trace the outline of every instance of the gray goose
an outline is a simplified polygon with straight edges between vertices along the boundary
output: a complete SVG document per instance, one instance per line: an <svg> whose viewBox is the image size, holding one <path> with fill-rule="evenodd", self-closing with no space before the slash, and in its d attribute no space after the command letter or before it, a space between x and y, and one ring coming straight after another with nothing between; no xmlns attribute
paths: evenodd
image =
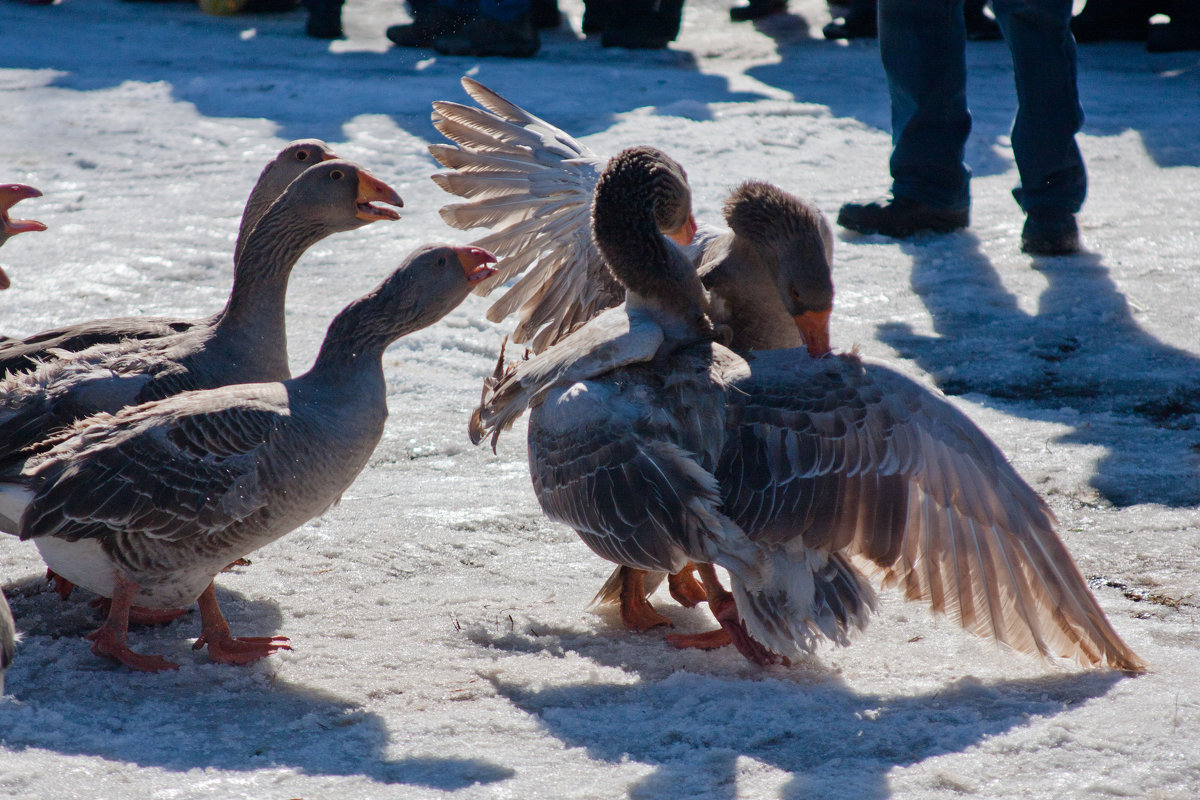
<svg viewBox="0 0 1200 800"><path fill-rule="evenodd" d="M212 661L245 664L287 647L283 637L233 638L216 602L212 580L228 563L276 539L330 508L361 471L383 433L387 410L382 353L395 339L438 321L466 297L472 284L490 275L493 256L477 248L428 245L415 251L376 290L350 304L332 322L313 367L303 375L281 382L236 385L191 392L84 419L52 437L43 453L32 458L21 469L0 473L0 507L6 528L35 543L50 569L112 601L107 620L90 637L93 651L139 670L158 671L177 666L160 657L133 652L126 643L129 610L134 603L150 608L175 608L199 600L202 629L195 648L207 645Z"/></svg>
<svg viewBox="0 0 1200 800"><path fill-rule="evenodd" d="M283 380L290 376L286 344L284 303L290 270L309 247L333 233L353 230L376 221L398 219L398 213L373 203L403 204L395 192L364 169L348 161L333 158L308 168L284 190L247 237L230 297L223 311L172 335L143 340L129 339L113 344L102 344L44 363L34 371L11 374L0 382L0 464L23 461L48 433L75 420L100 411L114 412L123 407L183 392L231 384ZM70 582L51 575L61 596L71 594Z"/></svg>
<svg viewBox="0 0 1200 800"><path fill-rule="evenodd" d="M592 238L589 217L593 190L607 161L557 127L533 115L474 80L464 76L462 86L481 108L441 100L433 104L433 124L454 145L434 144L428 148L438 162L453 171L431 176L443 190L471 201L443 206L440 212L447 224L463 229L486 227L496 231L474 242L500 256L497 275L475 291L485 295L516 276L521 276L487 312L492 322L520 314L512 339L539 352L604 310L624 301L624 289L609 273ZM713 310L715 323L731 326L735 350L799 346L802 335L815 356L829 351L828 319L833 297L831 274L833 235L829 223L815 206L767 183L749 182L734 189L724 205L728 231L697 225L691 214L691 194L683 168L663 154L668 167L655 177L655 213L660 231L681 245L718 301ZM762 288L746 293L746 286Z"/></svg>
<svg viewBox="0 0 1200 800"><path fill-rule="evenodd" d="M33 370L41 363L56 358L62 351L77 352L97 344L115 343L125 339L151 339L186 331L210 320L160 317L125 317L81 322L47 330L22 338L13 338L0 342L0 374ZM314 139L301 139L289 143L263 169L247 201L242 217L234 257L235 272L234 284L248 280L241 266L241 252L254 226L274 201L296 177L313 164L338 157L325 142Z"/></svg>
<svg viewBox="0 0 1200 800"><path fill-rule="evenodd" d="M46 227L43 223L33 220L15 219L11 217L9 212L14 205L24 199L34 198L43 195L40 191L33 187L21 184L0 184L0 247L11 237L24 232L44 231ZM0 290L8 289L11 284L10 280L5 272L0 268Z"/></svg>
<svg viewBox="0 0 1200 800"><path fill-rule="evenodd" d="M676 646L710 648L732 643L748 658L762 664L810 652L820 639L845 644L875 608L874 590L853 559L971 631L1024 652L1137 672L1145 667L1107 620L1056 533L1052 513L985 434L941 396L883 365L848 354L813 360L790 350L757 351L743 358L716 342L696 275L656 229L646 186L659 164L636 149L615 157L598 181L593 210L593 232L605 259L627 291L626 304L604 313L552 347L493 376L470 423L472 440L496 439L527 407L529 460L535 494L548 517L572 526L597 554L635 570L675 571L689 561L698 564L710 607L722 627L710 634L668 637ZM720 585L713 564L729 571L732 593Z"/></svg>

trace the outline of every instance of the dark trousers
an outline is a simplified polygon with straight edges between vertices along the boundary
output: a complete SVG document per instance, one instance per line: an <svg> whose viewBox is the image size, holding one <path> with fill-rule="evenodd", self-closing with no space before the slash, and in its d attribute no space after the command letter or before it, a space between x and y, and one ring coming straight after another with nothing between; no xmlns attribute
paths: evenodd
<svg viewBox="0 0 1200 800"><path fill-rule="evenodd" d="M970 172L964 162L964 148L972 124L966 97L965 32L961 0L879 0L879 43L891 97L893 148L890 164L894 195L911 198L941 209L968 208ZM993 11L1012 55L1018 103L1011 139L1021 182L1013 194L1023 209L1052 208L1078 212L1086 194L1086 171L1075 139L1084 119L1077 92L1075 43L1070 32L1071 0L993 0Z"/></svg>

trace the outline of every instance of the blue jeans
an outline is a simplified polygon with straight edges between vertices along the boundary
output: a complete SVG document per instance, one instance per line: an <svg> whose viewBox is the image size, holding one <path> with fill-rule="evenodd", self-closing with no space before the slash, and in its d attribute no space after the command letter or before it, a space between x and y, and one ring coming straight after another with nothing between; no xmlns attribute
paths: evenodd
<svg viewBox="0 0 1200 800"><path fill-rule="evenodd" d="M893 195L918 200L934 207L952 210L968 209L970 172L964 162L964 147L972 125L966 97L965 32L961 0L879 0L879 44L891 99L893 150L890 162ZM1076 48L1069 28L1072 0L992 0L993 11L1012 55L1018 103L1011 139L1021 182L1013 195L1024 210L1047 208L1078 212L1086 195L1086 171L1074 137L1084 122L1076 83Z"/></svg>

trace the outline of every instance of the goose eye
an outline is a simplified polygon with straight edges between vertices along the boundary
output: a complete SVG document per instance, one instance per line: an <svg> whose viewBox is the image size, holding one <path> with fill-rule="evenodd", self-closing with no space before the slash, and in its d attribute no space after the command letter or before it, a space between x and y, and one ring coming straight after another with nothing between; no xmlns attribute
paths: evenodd
<svg viewBox="0 0 1200 800"><path fill-rule="evenodd" d="M309 156L309 152L301 150L296 155L297 160L302 162L308 160Z"/></svg>
<svg viewBox="0 0 1200 800"><path fill-rule="evenodd" d="M441 256L438 260L438 266L443 267L447 264L447 260L445 256Z"/></svg>
<svg viewBox="0 0 1200 800"><path fill-rule="evenodd" d="M344 171L340 170L333 170L330 174L331 179L337 181L343 179L345 175Z"/></svg>

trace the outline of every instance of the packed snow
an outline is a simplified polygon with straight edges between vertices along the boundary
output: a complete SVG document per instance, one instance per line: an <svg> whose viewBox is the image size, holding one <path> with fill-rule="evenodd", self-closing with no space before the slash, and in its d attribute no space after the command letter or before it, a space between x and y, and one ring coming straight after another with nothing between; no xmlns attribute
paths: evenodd
<svg viewBox="0 0 1200 800"><path fill-rule="evenodd" d="M1200 795L1200 478L1200 53L1149 55L1136 42L1081 46L1079 81L1087 122L1079 140L1091 174L1090 196L1080 216L1085 253L1037 260L1019 253L1020 212L1009 193L1017 180L1008 135L1015 102L1007 47L987 41L968 45L973 205L969 231L901 242L840 232L835 254L834 347L855 347L943 390L992 437L1059 516L1061 534L1118 631L1152 668L1141 678L1058 665L1004 652L886 591L879 614L849 648L825 648L799 664L758 668L733 650L677 652L657 632L630 634L612 611L587 608L611 566L540 512L529 485L522 425L502 437L496 454L468 443L465 424L508 327L485 320L486 298L472 297L440 324L399 341L385 356L391 413L384 441L339 505L217 578L217 595L236 635L288 635L294 649L241 668L213 664L189 647L200 629L195 611L170 625L132 630L130 645L182 663L178 672L141 675L92 655L83 636L99 623L83 591L64 603L50 590L34 546L9 538L0 543L0 581L22 635L0 704L0 796L27 798L695 798L1191 798ZM225 302L240 208L262 166L290 139L318 136L395 187L405 199L404 219L329 238L307 253L292 275L287 318L293 370L306 369L334 313L379 282L418 243L474 239L443 224L436 210L451 199L432 184L430 101L468 101L458 82L467 73L606 154L640 142L664 148L688 169L699 219L717 221L724 194L742 179L762 178L812 200L832 218L842 202L879 196L888 188L889 106L876 43L823 41L824 0L791 0L792 13L753 25L728 22L727 2L689 1L680 38L665 52L608 51L565 28L544 34L542 51L531 61L453 58L389 47L384 28L407 18L398 0L348 0L345 41L305 38L303 12L211 18L190 3L65 0L52 6L0 3L0 181L33 184L45 194L16 208L50 228L11 239L0 254L13 286L0 297L5 335L29 334L62 322L130 314L208 315ZM706 609L681 609L661 592L654 602L684 632L711 628ZM575 32L583 5L562 0Z"/></svg>

